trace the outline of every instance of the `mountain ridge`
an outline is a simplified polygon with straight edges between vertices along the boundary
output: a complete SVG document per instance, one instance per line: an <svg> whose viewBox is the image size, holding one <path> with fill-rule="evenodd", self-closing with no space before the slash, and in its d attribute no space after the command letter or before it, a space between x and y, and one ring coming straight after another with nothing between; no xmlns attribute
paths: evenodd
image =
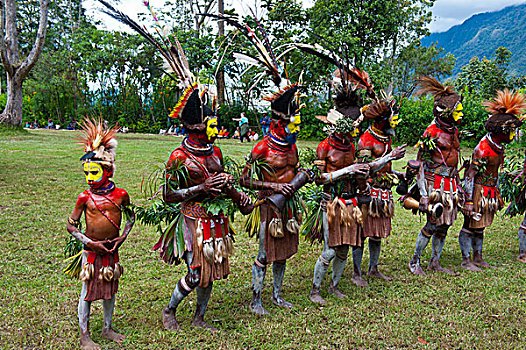
<svg viewBox="0 0 526 350"><path fill-rule="evenodd" d="M510 67L510 73L524 75L526 71L526 43L522 38L526 38L526 3L510 6L494 12L486 12L473 15L462 23L452 27L447 31L431 34L421 40L423 46L429 46L436 42L438 46L444 48L444 54L451 52L457 60L452 74L460 72L461 67L467 64L473 57L484 58L490 58L498 47L503 46L509 49L512 53Z"/></svg>

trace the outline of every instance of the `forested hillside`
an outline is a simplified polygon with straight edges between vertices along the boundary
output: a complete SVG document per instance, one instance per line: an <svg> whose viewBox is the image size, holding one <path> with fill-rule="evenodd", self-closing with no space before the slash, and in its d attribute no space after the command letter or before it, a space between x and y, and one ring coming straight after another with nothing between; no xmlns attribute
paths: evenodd
<svg viewBox="0 0 526 350"><path fill-rule="evenodd" d="M502 46L507 48L511 51L513 60L510 65L510 73L523 75L526 70L526 47L523 42L526 35L526 4L515 6L507 7L499 11L483 13L472 16L463 23L441 33L434 33L422 40L422 44L426 46L438 42L438 46L444 48L444 52L453 54L457 58L453 73L455 74L475 56L481 58L485 56L489 58L497 48Z"/></svg>

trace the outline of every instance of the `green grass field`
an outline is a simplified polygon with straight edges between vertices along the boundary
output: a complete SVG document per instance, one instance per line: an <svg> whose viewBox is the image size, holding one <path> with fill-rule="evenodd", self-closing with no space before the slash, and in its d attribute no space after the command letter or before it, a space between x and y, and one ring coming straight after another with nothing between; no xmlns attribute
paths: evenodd
<svg viewBox="0 0 526 350"><path fill-rule="evenodd" d="M307 298L311 288L314 264L321 251L321 245L301 242L299 251L288 263L282 296L296 306L292 311L279 309L270 303L272 273L267 273L263 303L271 315L263 318L252 315L248 308L251 295L251 269L258 243L240 231L242 217L235 220L239 232L234 255L231 260L232 273L227 280L216 282L206 317L220 331L214 334L194 328L190 324L195 308L195 292L181 303L177 316L182 328L179 333L164 332L161 321L161 310L168 302L176 282L185 272L185 265L173 267L163 263L152 249L158 238L152 228L136 225L120 251L125 273L120 284L114 317L114 328L128 336L121 346L100 338L102 323L101 302L92 303L91 336L105 349L181 349L185 348L318 349L443 349L523 349L526 336L525 278L526 266L516 261L518 246L517 232L521 219L498 216L486 233L485 259L498 268L478 273L467 273L459 267L461 258L457 240L461 222L459 218L449 233L441 260L443 266L456 272L456 276L430 272L425 278L412 276L406 266L413 253L415 238L425 219L397 207L392 236L383 243L380 270L394 278L392 284L370 279L368 288L357 288L350 282L351 258L339 287L348 297L343 301L327 295L326 290L330 280L330 271L324 282L322 296L327 296L328 306L316 307ZM78 349L77 304L81 283L63 275L63 249L67 236L66 223L77 196L86 186L79 158L83 153L74 142L75 132L41 130L19 135L0 135L0 343L0 349ZM180 144L180 138L151 135L122 135L119 139L115 179L118 186L126 188L135 204L147 204L140 190L142 177L153 167L165 161L172 150ZM251 146L230 141L219 141L223 153L241 161ZM315 142L300 142L300 147L317 147ZM425 265L431 253L429 245L422 258ZM364 254L363 269L367 269L368 249ZM394 167L400 169L403 162L398 162Z"/></svg>

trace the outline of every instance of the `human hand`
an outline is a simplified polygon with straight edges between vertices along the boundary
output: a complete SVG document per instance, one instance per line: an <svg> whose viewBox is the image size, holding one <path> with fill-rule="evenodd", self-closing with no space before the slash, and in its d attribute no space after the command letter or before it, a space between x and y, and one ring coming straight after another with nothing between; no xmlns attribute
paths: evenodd
<svg viewBox="0 0 526 350"><path fill-rule="evenodd" d="M110 253L115 253L118 249L124 242L126 240L127 236L123 234L122 236L117 237L110 241L113 245L113 247L110 251Z"/></svg>
<svg viewBox="0 0 526 350"><path fill-rule="evenodd" d="M403 145L398 147L397 147L391 151L391 158L394 159L394 160L403 158L405 155L406 149L405 151L406 144Z"/></svg>
<svg viewBox="0 0 526 350"><path fill-rule="evenodd" d="M271 189L276 193L280 193L286 196L290 196L294 193L294 189L292 185L285 183L274 183L271 185Z"/></svg>
<svg viewBox="0 0 526 350"><path fill-rule="evenodd" d="M106 240L104 241L92 241L87 244L88 249L89 248L99 255L108 254L110 253L110 250L108 250L105 244L109 242L110 241Z"/></svg>
<svg viewBox="0 0 526 350"><path fill-rule="evenodd" d="M358 164L353 164L353 165L349 167L349 175L361 176L365 176L364 177L368 175L370 170L370 165L366 163L356 163Z"/></svg>
<svg viewBox="0 0 526 350"><path fill-rule="evenodd" d="M222 174L215 174L206 179L204 183L203 184L203 191L208 194L217 195L218 195L222 192L222 188L227 182L227 178L225 173L220 173Z"/></svg>

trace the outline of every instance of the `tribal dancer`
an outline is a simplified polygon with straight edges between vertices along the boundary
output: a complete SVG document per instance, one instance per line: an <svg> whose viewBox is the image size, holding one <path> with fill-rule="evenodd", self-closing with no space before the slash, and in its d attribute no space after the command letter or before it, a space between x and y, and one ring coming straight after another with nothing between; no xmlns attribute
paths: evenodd
<svg viewBox="0 0 526 350"><path fill-rule="evenodd" d="M457 207L459 203L459 188L458 165L460 149L458 125L463 117L461 101L462 97L449 86L444 86L433 77L421 76L417 82L419 86L418 94L430 93L434 98L434 106L433 110L434 120L426 129L420 142L420 147L417 158L421 163L417 177L417 182L420 199L420 207L422 211L426 211L430 204L441 203L444 208L443 214L437 218L427 213L427 222L417 237L414 255L409 264L410 271L417 275L425 275L420 265L421 255L432 236L432 252L428 269L452 274L452 272L440 266L439 261L449 227L452 225L457 216Z"/></svg>
<svg viewBox="0 0 526 350"><path fill-rule="evenodd" d="M163 234L155 248L163 255L174 245L185 244L183 257L188 267L188 273L177 284L168 305L162 310L163 324L167 330L178 330L179 326L175 317L177 306L191 291L197 288L196 312L192 324L197 327L204 328L214 331L218 330L204 322L204 315L212 290L213 281L227 277L230 272L228 256L233 252L233 240L228 217L223 211L216 215L209 213L202 201L210 201L222 194L233 200L245 215L254 208L249 198L243 193L236 190L233 186L233 176L224 172L223 165L223 158L221 150L213 144L218 134L217 119L212 110L202 102L197 84L189 86L172 112L172 116L179 116L188 134L180 146L171 153L165 169L170 181L174 181L175 186L168 184L164 186L163 200L167 203L181 203L181 219L176 231L181 232L184 237L178 236L170 241L165 241ZM176 173L183 171L187 173L184 181L176 181Z"/></svg>
<svg viewBox="0 0 526 350"><path fill-rule="evenodd" d="M487 109L491 113L485 124L485 128L489 132L482 139L473 151L471 164L467 170L463 185L466 195L465 203L463 208L464 224L459 235L459 242L462 255L461 267L471 271L481 271L480 267L491 267L482 257L482 252L484 233L485 228L492 224L494 216L498 210L502 209L503 203L498 186L499 167L504 163L504 145L512 141L516 133L516 129L522 125L522 120L518 117L526 107L524 96L518 92L511 92L507 90L497 92L497 97L490 101L483 102ZM523 222L519 231L519 237L524 234ZM473 259L470 258L473 249Z"/></svg>
<svg viewBox="0 0 526 350"><path fill-rule="evenodd" d="M103 326L101 336L120 343L124 340L125 336L117 333L112 329L112 319L119 279L123 273L123 269L119 262L118 249L126 239L134 223L134 213L126 207L130 205L130 198L125 190L116 187L112 180L115 168L115 153L117 142L113 137L119 127L103 130L102 120L96 121L86 119L82 127L84 132L80 142L84 145L85 154L82 158L84 171L89 188L79 195L74 209L68 220L67 230L85 246L82 255L82 267L79 277L82 282L82 289L78 307L78 312L82 349L100 349L99 345L92 341L89 330L90 307L92 301L102 299L103 309ZM122 211L126 211L129 218L122 233L120 235ZM82 233L80 218L85 213L86 230Z"/></svg>
<svg viewBox="0 0 526 350"><path fill-rule="evenodd" d="M292 304L284 300L281 296L281 291L286 265L286 260L294 255L298 251L299 237L299 226L301 222L301 217L298 199L293 195L299 188L290 183L297 176L299 164L297 147L295 143L301 120L298 104L300 86L292 84L271 98L272 121L270 127L269 134L254 146L244 169L241 181L241 185L248 188L259 190L259 200L265 200L274 194L281 194L287 197L287 202L281 210L267 201L260 205L259 249L252 270L253 280L252 284L253 296L249 309L256 314L261 315L269 314L263 307L261 301L261 293L268 263L272 263L273 277L273 287L272 302L279 307L292 308ZM261 179L253 179L250 175L252 167L260 167Z"/></svg>
<svg viewBox="0 0 526 350"><path fill-rule="evenodd" d="M166 166L166 181L163 187L163 198L167 206L180 203L175 217L170 217L171 225L164 231L155 247L166 262L171 263L184 259L188 268L187 274L179 280L168 304L162 311L163 324L166 329L176 331L180 329L175 317L176 310L181 301L193 290L197 289L196 311L192 324L197 327L217 331L203 320L212 289L213 281L227 277L230 272L228 256L233 252L233 231L230 225L227 210L232 202L245 214L251 213L253 206L247 195L234 189L234 177L224 172L222 151L213 144L218 135L218 121L213 109L206 105L207 95L206 88L200 86L193 73L189 70L190 66L179 42L175 37L164 37L162 43L158 41L131 19L104 1L100 1L106 8L105 13L129 26L147 39L161 53L172 74L176 74L179 85L184 88L184 92L169 117L179 118L188 134L180 146L172 152ZM213 214L208 208L213 202L216 207L224 205L225 209ZM164 43L174 43L169 47L165 47Z"/></svg>
<svg viewBox="0 0 526 350"><path fill-rule="evenodd" d="M322 216L314 220L322 223L321 231L322 236L317 238L324 241L323 251L314 267L313 285L309 298L312 302L325 305L326 301L320 295L321 284L331 262L333 267L332 280L329 287L329 293L343 299L344 295L337 287L345 267L350 246L361 246L361 233L358 226L362 223L362 214L358 200L358 189L357 182L349 176L361 176L365 178L369 171L369 164L355 164L355 148L353 141L359 130L354 124L361 114L361 99L357 92L350 87L341 91L335 100L336 109L332 109L327 116L317 117L328 124L329 136L317 146L317 162L322 173L316 178L316 183L322 185L324 190L321 205L321 210L313 214ZM316 238L314 232L307 232L312 241Z"/></svg>
<svg viewBox="0 0 526 350"><path fill-rule="evenodd" d="M394 202L391 188L395 184L398 177L403 177L403 174L393 170L391 161L372 176L371 200L367 207L363 222L363 238L369 238L369 261L368 276L381 278L388 282L392 279L378 271L378 264L381 248L381 240L388 237L391 232L391 219L394 214ZM399 124L398 110L393 101L384 100L372 103L364 112L365 119L371 119L375 121L360 138L357 146L358 152L358 158L360 162L368 162L382 157L392 151L391 142L395 133L394 128ZM353 250L353 255L363 254L363 245Z"/></svg>
<svg viewBox="0 0 526 350"><path fill-rule="evenodd" d="M259 249L252 271L253 279L252 283L253 297L249 307L252 312L259 315L269 314L261 304L261 293L268 263L273 263L273 288L272 302L279 307L291 308L292 304L281 298L281 291L287 260L297 252L299 241L298 235L301 222L301 210L299 199L293 194L314 176L307 171L299 168L298 151L295 142L300 129L301 117L299 112L302 107L299 102L301 85L297 84L290 84L282 65L277 59L264 31L255 17L261 39L246 23L242 23L237 16L226 16L208 15L219 20L223 20L237 28L249 41L258 54L253 56L235 53L235 57L240 61L258 67L265 67L265 72L258 73L255 85L267 74L275 85L282 88L272 96L264 99L271 103L272 120L268 135L255 145L249 156L240 181L243 187L259 190L260 205L257 209L260 214L260 225L257 229L259 238ZM279 203L273 202L273 198L280 198ZM258 179L253 178L252 174L258 174Z"/></svg>

